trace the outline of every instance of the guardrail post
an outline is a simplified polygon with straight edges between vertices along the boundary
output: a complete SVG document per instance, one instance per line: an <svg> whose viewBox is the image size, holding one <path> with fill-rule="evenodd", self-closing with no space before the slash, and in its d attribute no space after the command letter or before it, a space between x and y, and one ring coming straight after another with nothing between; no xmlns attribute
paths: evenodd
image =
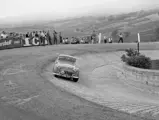
<svg viewBox="0 0 159 120"><path fill-rule="evenodd" d="M140 33L138 33L138 42L137 43L138 53L139 55L139 49L140 37Z"/></svg>

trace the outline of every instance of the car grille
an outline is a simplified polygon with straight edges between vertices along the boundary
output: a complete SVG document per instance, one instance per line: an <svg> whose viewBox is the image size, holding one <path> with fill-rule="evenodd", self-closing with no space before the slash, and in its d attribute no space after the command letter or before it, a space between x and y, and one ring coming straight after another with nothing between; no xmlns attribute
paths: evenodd
<svg viewBox="0 0 159 120"><path fill-rule="evenodd" d="M65 75L66 74L70 76L72 76L72 72L70 71L65 71Z"/></svg>

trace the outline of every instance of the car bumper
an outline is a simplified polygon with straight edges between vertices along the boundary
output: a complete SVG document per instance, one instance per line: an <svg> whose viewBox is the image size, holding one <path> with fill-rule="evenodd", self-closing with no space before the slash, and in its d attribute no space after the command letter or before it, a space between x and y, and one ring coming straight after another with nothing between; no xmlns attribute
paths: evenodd
<svg viewBox="0 0 159 120"><path fill-rule="evenodd" d="M70 76L65 74L55 73L53 71L53 75L55 75L67 78L73 78L78 79L80 77L74 76Z"/></svg>

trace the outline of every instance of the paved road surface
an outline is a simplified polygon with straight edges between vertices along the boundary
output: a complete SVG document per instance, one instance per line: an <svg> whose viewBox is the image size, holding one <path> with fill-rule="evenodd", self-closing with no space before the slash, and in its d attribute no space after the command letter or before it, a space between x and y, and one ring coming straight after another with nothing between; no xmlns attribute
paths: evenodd
<svg viewBox="0 0 159 120"><path fill-rule="evenodd" d="M141 118L124 113L94 104L85 100L68 93L56 87L44 78L41 73L42 72L41 68L45 67L45 63L47 59L52 58L58 53L66 53L70 54L75 53L91 51L95 50L90 45L86 50L84 46L80 48L76 46L71 47L57 46L58 47L52 46L47 47L23 48L18 49L6 50L0 51L0 68L1 72L0 81L0 120L60 120L146 120L145 118ZM106 49L111 50L116 49L116 47L112 46L109 48ZM123 48L121 45L119 48Z"/></svg>

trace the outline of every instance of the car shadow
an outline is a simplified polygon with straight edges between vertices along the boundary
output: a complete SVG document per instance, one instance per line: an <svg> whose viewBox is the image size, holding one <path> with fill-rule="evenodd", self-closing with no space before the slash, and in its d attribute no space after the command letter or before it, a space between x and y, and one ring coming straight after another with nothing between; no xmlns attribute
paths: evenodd
<svg viewBox="0 0 159 120"><path fill-rule="evenodd" d="M67 78L60 76L56 76L56 78L60 78L61 80L65 80L71 82L75 83L74 82L74 81L69 78Z"/></svg>

